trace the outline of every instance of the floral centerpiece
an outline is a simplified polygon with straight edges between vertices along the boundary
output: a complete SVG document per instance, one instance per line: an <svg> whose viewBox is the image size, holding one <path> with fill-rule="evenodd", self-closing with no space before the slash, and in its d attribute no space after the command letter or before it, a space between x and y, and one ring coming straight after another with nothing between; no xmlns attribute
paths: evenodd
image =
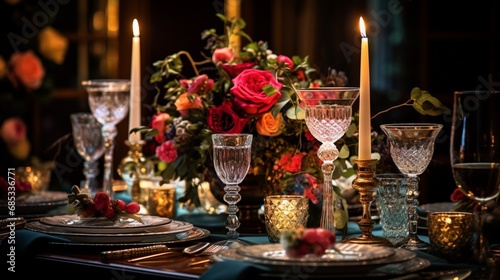
<svg viewBox="0 0 500 280"><path fill-rule="evenodd" d="M141 131L155 137L148 142L154 147L154 157L158 165L158 173L166 180L179 178L186 181L186 193L179 201L189 204L199 205L197 194L198 185L213 174L210 136L214 133L253 133L251 168L247 176L259 176L262 180L255 191L267 194L302 194L308 197L317 212L321 210L321 193L320 182L322 182L321 163L316 154L321 143L310 134L305 123L305 111L300 105L295 89L308 87L343 86L347 85L347 77L341 72L332 69L326 77L309 65L308 57L288 56L273 53L266 42L253 40L243 30L246 24L242 19L228 20L225 16L217 14L224 24L225 33L219 36L214 29L205 30L202 34L207 43L203 61L196 63L188 52L180 51L154 63L155 71L149 81L158 88L153 104L157 112L152 118L151 127L133 128L131 132ZM357 113L344 137L335 144L340 148L340 157L335 161L336 167L332 178L349 177L355 174L349 160L357 149ZM428 92L417 90L412 91L412 99L403 105L425 107L422 111L435 108L434 99ZM234 50L228 41L232 35L237 35L249 41L241 50ZM197 68L202 67L216 70L202 72ZM340 198L340 188L334 187L335 192ZM186 60L191 68L184 69ZM316 220L312 224L319 224L319 213ZM191 71L195 76L184 76ZM343 216L344 224L348 220Z"/></svg>

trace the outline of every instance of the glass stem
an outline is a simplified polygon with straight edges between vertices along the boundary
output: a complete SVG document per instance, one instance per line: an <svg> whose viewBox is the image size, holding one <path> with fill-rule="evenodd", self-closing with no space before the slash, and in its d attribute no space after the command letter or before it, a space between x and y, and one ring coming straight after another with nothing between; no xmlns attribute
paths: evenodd
<svg viewBox="0 0 500 280"><path fill-rule="evenodd" d="M476 263L481 264L486 264L487 260L489 256L489 244L488 240L484 236L483 232L484 220L484 215L487 210L487 205L484 203L480 203L478 208L474 210L476 225L475 223L476 230L476 234L477 234L474 246L474 259Z"/></svg>
<svg viewBox="0 0 500 280"><path fill-rule="evenodd" d="M113 159L114 143L114 139L117 134L116 127L113 125L103 125L102 132L105 143L106 150L104 156L104 173L103 186L102 191L108 194L112 200L114 199L113 186Z"/></svg>
<svg viewBox="0 0 500 280"><path fill-rule="evenodd" d="M417 211L419 191L418 192L419 176L409 175L407 177L407 189L406 198L408 209L409 234L409 239L417 239L417 232L418 216Z"/></svg>
<svg viewBox="0 0 500 280"><path fill-rule="evenodd" d="M227 235L227 240L236 240L239 238L239 234L236 230L239 228L240 224L237 214L239 210L236 204L241 200L241 196L238 192L242 189L237 185L226 185L224 188L225 193L223 199L228 205L226 212L229 214L226 221L225 226L228 230Z"/></svg>
<svg viewBox="0 0 500 280"><path fill-rule="evenodd" d="M99 173L98 165L96 161L85 161L84 164L84 169L83 173L84 173L86 179L84 188L93 196L97 191L97 185L96 178Z"/></svg>
<svg viewBox="0 0 500 280"><path fill-rule="evenodd" d="M335 167L332 161L325 161L322 166L322 170L324 179L323 186L323 200L322 211L320 221L320 227L329 230L333 232L335 231L334 216L334 206L332 197L333 193L332 176Z"/></svg>

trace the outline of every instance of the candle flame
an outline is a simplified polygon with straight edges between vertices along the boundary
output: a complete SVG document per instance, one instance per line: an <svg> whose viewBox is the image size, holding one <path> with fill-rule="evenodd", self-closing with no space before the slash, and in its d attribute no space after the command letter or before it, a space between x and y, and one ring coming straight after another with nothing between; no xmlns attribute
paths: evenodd
<svg viewBox="0 0 500 280"><path fill-rule="evenodd" d="M363 20L361 16L360 19L359 23L361 36L364 38L366 37L366 33L364 21Z"/></svg>
<svg viewBox="0 0 500 280"><path fill-rule="evenodd" d="M133 22L133 33L134 37L138 37L140 35L139 26L137 19L134 19Z"/></svg>

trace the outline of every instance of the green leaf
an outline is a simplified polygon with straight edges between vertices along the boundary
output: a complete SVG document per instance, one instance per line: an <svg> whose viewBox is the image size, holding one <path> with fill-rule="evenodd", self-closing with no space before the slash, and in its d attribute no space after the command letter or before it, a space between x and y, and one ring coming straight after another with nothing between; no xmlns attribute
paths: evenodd
<svg viewBox="0 0 500 280"><path fill-rule="evenodd" d="M415 110L419 113L423 115L438 116L450 112L450 109L440 102L437 98L433 96L427 91L422 91L418 88L414 88L411 93L411 97L414 101L412 105Z"/></svg>
<svg viewBox="0 0 500 280"><path fill-rule="evenodd" d="M262 89L267 96L271 96L277 93L279 91L276 88L271 85L264 85Z"/></svg>
<svg viewBox="0 0 500 280"><path fill-rule="evenodd" d="M348 137L353 137L354 135L357 131L357 127L355 123L351 123L347 130L345 134Z"/></svg>
<svg viewBox="0 0 500 280"><path fill-rule="evenodd" d="M289 119L298 120L304 120L305 118L305 111L302 107L295 105L294 105L286 111L286 115Z"/></svg>
<svg viewBox="0 0 500 280"><path fill-rule="evenodd" d="M350 152L348 147L345 143L341 148L339 154L339 158L343 159L347 159L349 156Z"/></svg>

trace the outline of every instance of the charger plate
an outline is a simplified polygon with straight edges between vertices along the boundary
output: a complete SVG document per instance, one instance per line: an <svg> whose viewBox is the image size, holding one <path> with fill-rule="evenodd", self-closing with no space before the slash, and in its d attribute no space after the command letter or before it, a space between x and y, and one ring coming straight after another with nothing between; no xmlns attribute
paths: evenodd
<svg viewBox="0 0 500 280"><path fill-rule="evenodd" d="M318 256L311 254L300 258L296 257L295 258L287 256L281 245L282 244L266 244L242 247L238 249L238 254L249 257L272 261L295 262L312 262L316 263L331 262L339 263L367 261L391 256L395 254L394 248L378 246L368 246L360 244L342 243L336 243L331 249L327 249L322 256Z"/></svg>
<svg viewBox="0 0 500 280"><path fill-rule="evenodd" d="M416 258L416 253L405 249L382 247L393 250L394 253L385 257L366 257L366 260L355 261L351 260L347 261L338 259L336 260L332 259L326 260L312 261L306 258L284 259L281 257L281 253L276 256L276 252L283 251L280 244L271 244L269 245L250 245L245 247L223 250L215 254L212 258L216 261L224 261L228 260L239 261L245 261L269 267L275 271L286 274L295 275L301 272L304 274L347 276L345 275L361 275L386 265L407 262ZM378 251L380 247L371 245L355 244L358 246L349 248L351 251L368 252L373 250ZM412 263L419 263L419 268L424 268L428 263L420 259ZM339 249L342 250L342 245L348 243L339 243Z"/></svg>
<svg viewBox="0 0 500 280"><path fill-rule="evenodd" d="M144 232L149 228L165 225L173 221L171 219L163 217L144 215L139 215L143 223L130 218L120 219L117 221L111 221L104 217L89 218L83 219L80 218L76 215L57 215L59 216L43 217L40 219L40 223L54 227L60 228L66 232L83 233L137 233Z"/></svg>
<svg viewBox="0 0 500 280"><path fill-rule="evenodd" d="M165 242L176 238L175 235L186 232L192 229L193 225L189 223L175 220L173 220L169 223L161 226L148 227L143 232L129 233L81 233L68 231L64 228L44 224L38 221L30 222L25 225L25 229L48 234L64 238L74 242L91 243L101 244L124 243Z"/></svg>

